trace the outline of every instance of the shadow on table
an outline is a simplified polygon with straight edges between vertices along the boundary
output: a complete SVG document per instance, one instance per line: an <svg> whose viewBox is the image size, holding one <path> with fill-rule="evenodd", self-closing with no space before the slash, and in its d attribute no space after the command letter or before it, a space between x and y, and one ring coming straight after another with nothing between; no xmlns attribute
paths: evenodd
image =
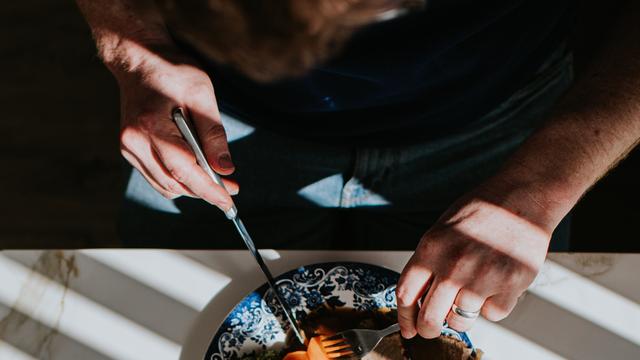
<svg viewBox="0 0 640 360"><path fill-rule="evenodd" d="M253 265L244 254L221 257L209 252L183 252L148 250L124 252L85 250L87 251L4 252L0 258L0 358L17 359L178 359L197 359L204 353L221 320L237 301L264 281ZM624 304L629 319L640 319L640 294L629 291L626 298L611 288L604 288L596 281L607 273L593 274L594 281L570 271L571 264L550 263L568 275L562 278L567 287L611 301L601 304L602 309L579 309L544 291L544 283L524 298L511 316L497 325L511 333L522 344L523 358L527 358L527 347L546 348L550 358L602 359L607 358L640 358L640 341L637 334L638 328L617 329L606 318L622 316L608 305ZM283 260L277 251L264 251L264 256L277 274L301 264L339 260L366 260L368 254L320 252L297 256L295 265ZM401 263L406 254L389 252L386 266ZM614 287L625 289L635 286L632 277L618 279Z"/></svg>

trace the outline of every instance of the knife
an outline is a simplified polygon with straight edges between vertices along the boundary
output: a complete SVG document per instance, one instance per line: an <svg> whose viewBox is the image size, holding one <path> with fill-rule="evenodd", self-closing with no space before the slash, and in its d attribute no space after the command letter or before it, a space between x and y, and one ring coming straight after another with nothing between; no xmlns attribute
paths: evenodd
<svg viewBox="0 0 640 360"><path fill-rule="evenodd" d="M231 220L240 235L246 246L253 256L266 278L268 283L285 315L295 336L300 343L304 345L304 341L301 331L291 310L283 298L271 273L260 254L257 250L254 243L242 221L238 216L238 211L234 203L231 208L225 212L226 217ZM216 184L227 190L218 174L214 172L208 163L197 138L197 133L191 122L187 118L182 108L175 108L172 114L173 119L184 138L193 150L198 164Z"/></svg>

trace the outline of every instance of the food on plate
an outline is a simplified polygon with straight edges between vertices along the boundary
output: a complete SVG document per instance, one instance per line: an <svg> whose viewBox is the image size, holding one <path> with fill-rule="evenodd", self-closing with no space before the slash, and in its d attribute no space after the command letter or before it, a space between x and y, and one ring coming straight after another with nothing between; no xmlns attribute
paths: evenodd
<svg viewBox="0 0 640 360"><path fill-rule="evenodd" d="M321 343L322 337L320 336L315 336L309 340L306 350L301 350L290 352L284 356L283 360L322 360L329 359L329 357L326 353Z"/></svg>
<svg viewBox="0 0 640 360"><path fill-rule="evenodd" d="M331 310L324 308L319 311L308 314L301 324L302 330L308 339L304 347L297 344L290 335L283 351L273 351L268 350L259 354L245 357L246 360L330 360L321 343L322 339L333 335L341 331L354 328L377 329L382 329L394 323L397 315L395 310L359 311L351 309ZM363 359L373 360L476 360L481 358L481 351L474 352L467 347L465 343L454 338L445 336L429 340L417 337L409 340L402 339L398 332L384 338L378 346Z"/></svg>

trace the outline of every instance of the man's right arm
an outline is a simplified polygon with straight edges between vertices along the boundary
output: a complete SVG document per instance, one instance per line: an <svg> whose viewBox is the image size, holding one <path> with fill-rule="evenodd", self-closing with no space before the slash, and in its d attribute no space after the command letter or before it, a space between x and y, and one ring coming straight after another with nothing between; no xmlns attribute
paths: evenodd
<svg viewBox="0 0 640 360"><path fill-rule="evenodd" d="M78 5L92 31L101 58L113 73L133 70L143 62L146 57L155 57L149 48L169 48L173 46L173 42L166 28L163 20L153 1L149 0L119 0L111 1L77 0Z"/></svg>
<svg viewBox="0 0 640 360"><path fill-rule="evenodd" d="M149 0L77 0L77 4L90 26L101 58L118 82L121 95L121 153L147 180L160 193L169 199L184 195L201 198L227 211L233 204L228 192L214 183L198 165L191 151L171 119L172 110L176 107L184 108L193 121L208 159L214 170L222 175L230 175L234 169L211 82L207 74L201 70L196 62L176 47L154 2ZM238 185L225 179L225 185L231 194L238 192Z"/></svg>

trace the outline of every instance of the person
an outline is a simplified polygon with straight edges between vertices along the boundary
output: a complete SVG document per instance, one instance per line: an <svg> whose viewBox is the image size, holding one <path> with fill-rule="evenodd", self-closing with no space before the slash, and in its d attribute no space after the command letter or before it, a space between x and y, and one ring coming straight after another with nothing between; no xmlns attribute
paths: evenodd
<svg viewBox="0 0 640 360"><path fill-rule="evenodd" d="M121 154L135 168L128 182L121 230L124 239L135 246L242 247L222 213L209 204L226 211L235 203L260 247L287 248L415 249L397 284L398 317L403 337L437 337L445 320L453 329L468 330L479 313L493 322L505 318L539 271L548 250L568 250L568 214L582 195L635 147L640 138L640 9L636 1L619 2L620 17L587 74L573 84L571 48L568 41L576 6L572 0L414 1L386 0L212 1L76 0L94 34L100 56L117 80L121 94L122 115ZM211 166L224 178L225 189L213 183L201 169L171 119L172 110L181 106L192 120Z"/></svg>

